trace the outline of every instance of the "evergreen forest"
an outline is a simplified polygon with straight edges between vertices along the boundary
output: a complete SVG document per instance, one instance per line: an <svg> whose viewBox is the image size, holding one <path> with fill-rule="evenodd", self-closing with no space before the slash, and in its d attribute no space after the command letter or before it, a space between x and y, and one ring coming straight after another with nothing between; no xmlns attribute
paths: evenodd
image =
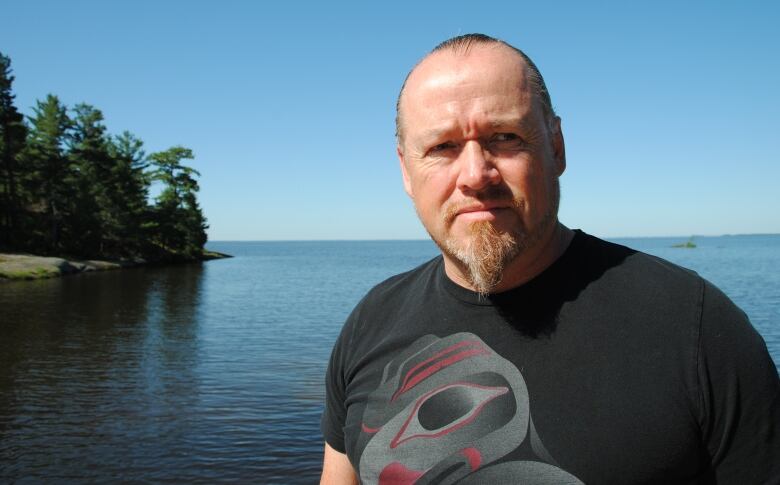
<svg viewBox="0 0 780 485"><path fill-rule="evenodd" d="M0 52L0 250L27 252L42 255L64 255L94 259L167 261L199 259L203 256L207 224L197 200L199 173L183 163L195 157L190 149L179 146L146 155L141 139L126 131L118 135L108 134L101 110L83 103L68 108L52 93L37 101L30 116L24 117L14 104L11 60ZM154 183L160 190L156 197L150 200L150 189Z"/></svg>

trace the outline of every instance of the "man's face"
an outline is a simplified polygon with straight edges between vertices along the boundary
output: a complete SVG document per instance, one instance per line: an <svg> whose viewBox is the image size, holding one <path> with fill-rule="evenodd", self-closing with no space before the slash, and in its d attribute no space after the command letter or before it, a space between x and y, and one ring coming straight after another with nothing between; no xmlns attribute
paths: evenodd
<svg viewBox="0 0 780 485"><path fill-rule="evenodd" d="M420 64L409 77L401 101L402 139L398 148L406 191L413 200L421 221L434 240L442 249L447 262L462 270L465 280L482 292L473 275L471 258L493 259L498 250L506 260L497 266L499 272L518 257L532 252L549 241L555 227L559 197L558 178L565 168L563 142L558 119L547 120L530 84L523 59L509 48L499 45L480 45L472 48L467 54L442 51L431 55Z"/></svg>

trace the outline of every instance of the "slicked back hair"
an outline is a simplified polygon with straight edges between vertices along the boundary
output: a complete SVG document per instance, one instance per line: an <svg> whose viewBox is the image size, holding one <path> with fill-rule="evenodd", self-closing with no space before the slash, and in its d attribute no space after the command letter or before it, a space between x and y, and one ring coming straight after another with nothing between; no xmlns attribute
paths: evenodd
<svg viewBox="0 0 780 485"><path fill-rule="evenodd" d="M549 123L556 116L553 108L550 95L543 78L535 63L521 50L502 40L480 33L472 33L454 37L441 42L416 64L407 75L403 83L396 102L396 136L398 143L402 145L402 121L400 103L408 80L414 70L427 58L440 51L450 51L456 54L467 55L474 46L485 45L503 45L518 53L525 62L528 78L534 92L541 105L545 119Z"/></svg>

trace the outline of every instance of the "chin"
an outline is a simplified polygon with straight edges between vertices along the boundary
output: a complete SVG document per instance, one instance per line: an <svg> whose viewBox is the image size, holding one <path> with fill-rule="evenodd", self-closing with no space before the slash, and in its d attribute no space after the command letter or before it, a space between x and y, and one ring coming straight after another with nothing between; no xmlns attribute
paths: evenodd
<svg viewBox="0 0 780 485"><path fill-rule="evenodd" d="M444 240L439 246L451 259L459 262L465 276L473 289L484 295L490 293L501 281L504 269L522 252L522 238L515 234L497 229L491 222L485 221L472 222L468 227L469 236L460 238L450 237Z"/></svg>

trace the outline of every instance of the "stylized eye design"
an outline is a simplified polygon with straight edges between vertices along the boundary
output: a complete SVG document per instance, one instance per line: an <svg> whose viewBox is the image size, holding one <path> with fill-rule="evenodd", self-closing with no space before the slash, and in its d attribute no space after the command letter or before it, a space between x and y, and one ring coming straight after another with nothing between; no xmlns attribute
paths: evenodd
<svg viewBox="0 0 780 485"><path fill-rule="evenodd" d="M408 441L423 438L437 438L455 431L474 421L488 403L494 399L509 392L509 388L504 386L495 387L479 385L474 383L461 382L445 385L428 392L417 399L410 414L397 434L390 443L390 447L394 448Z"/></svg>

